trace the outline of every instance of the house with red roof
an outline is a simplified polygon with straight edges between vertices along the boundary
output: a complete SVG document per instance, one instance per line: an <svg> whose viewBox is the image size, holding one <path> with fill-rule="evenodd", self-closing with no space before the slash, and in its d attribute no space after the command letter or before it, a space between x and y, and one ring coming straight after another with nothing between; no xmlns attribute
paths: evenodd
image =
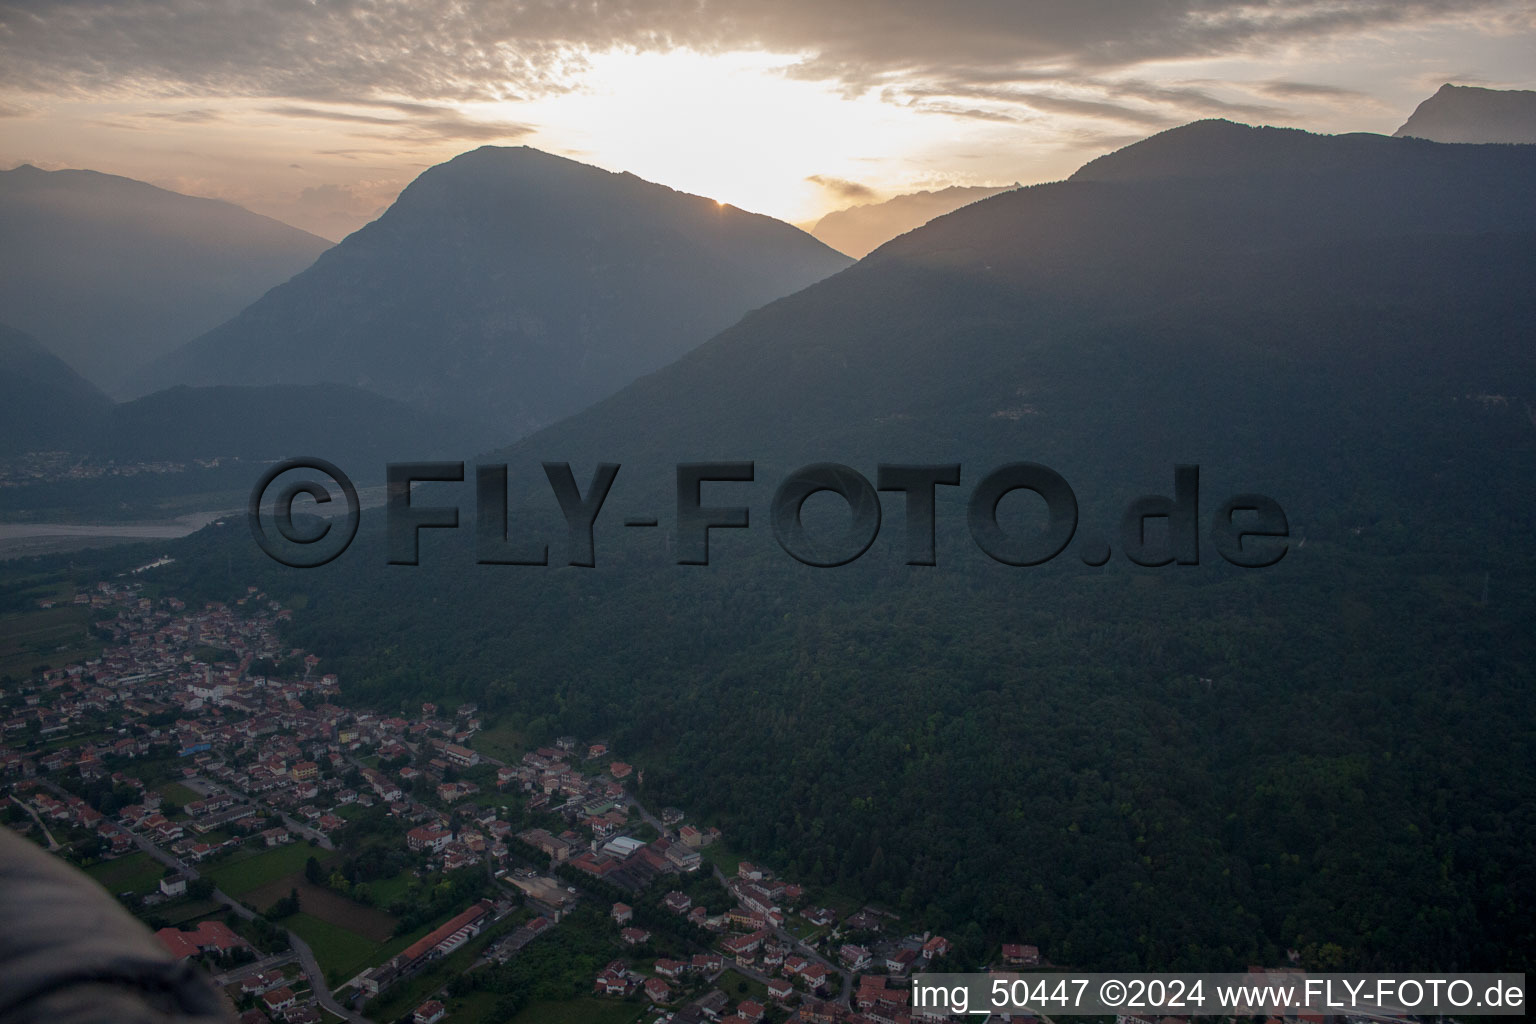
<svg viewBox="0 0 1536 1024"><path fill-rule="evenodd" d="M1004 963L1010 966L1034 966L1040 964L1040 954L1037 946L1025 944L1003 944L1002 953Z"/></svg>
<svg viewBox="0 0 1536 1024"><path fill-rule="evenodd" d="M193 957L210 950L222 952L250 945L221 921L202 921L195 930L181 931L171 927L160 929L156 934L156 938L172 955L183 959Z"/></svg>
<svg viewBox="0 0 1536 1024"><path fill-rule="evenodd" d="M287 985L262 994L261 1001L270 1014L280 1014L297 1005L298 1001L296 994Z"/></svg>
<svg viewBox="0 0 1536 1024"><path fill-rule="evenodd" d="M436 1024L446 1016L446 1007L438 1000L428 1000L416 1008L412 1016L413 1024Z"/></svg>

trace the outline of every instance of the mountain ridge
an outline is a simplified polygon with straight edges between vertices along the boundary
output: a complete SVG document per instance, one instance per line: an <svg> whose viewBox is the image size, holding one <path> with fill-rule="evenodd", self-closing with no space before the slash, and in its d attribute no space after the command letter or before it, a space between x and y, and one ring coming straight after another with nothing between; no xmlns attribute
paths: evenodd
<svg viewBox="0 0 1536 1024"><path fill-rule="evenodd" d="M1473 86L1458 86L1447 82L1432 96L1420 103L1404 124L1394 133L1394 137L1414 137L1445 143L1482 144L1536 144L1536 90L1496 90Z"/></svg>
<svg viewBox="0 0 1536 1024"><path fill-rule="evenodd" d="M185 195L129 178L92 170L44 170L26 164L0 174L0 307L14 324L106 391L122 395L129 375L151 359L224 320L272 287L308 266L331 242L226 201Z"/></svg>
<svg viewBox="0 0 1536 1024"><path fill-rule="evenodd" d="M1506 969L1535 950L1536 844L1523 796L1536 788L1527 666L1536 658L1529 481L1536 472L1531 324L1536 322L1536 151L1384 139L1317 139L1222 126L1173 135L1076 180L1010 191L932 221L840 273L755 311L680 359L576 415L480 459L510 466L509 544L549 541L549 568L477 564L475 530L431 531L416 571L386 575L383 529L366 530L333 575L294 579L251 554L245 569L271 594L306 593L294 638L325 656L360 702L471 699L533 736L603 735L645 767L647 794L719 825L741 851L813 884L841 885L961 942L977 962L1020 934L1083 969L1235 969L1300 953L1304 967L1406 968L1432 949L1446 964ZM960 486L935 488L935 566L907 565L902 495L880 496L887 520L864 556L836 569L809 569L780 549L768 512L775 489L798 466L842 462L875 483L880 463L960 464ZM990 559L973 540L967 500L987 472L1023 460L1051 467L1075 490L1079 524L1066 550L1047 565L1019 569ZM1199 565L1130 565L1117 525L1138 495L1172 494L1175 464L1199 465ZM1258 491L1287 514L1286 557L1268 570L1237 570L1214 553L1207 527L1226 496ZM704 506L750 508L748 528L711 530L708 566L679 565L677 463L751 459L754 479L706 484ZM622 465L595 529L596 568L564 570L566 530L539 463L568 460L578 481L600 462ZM996 512L1005 531L1038 529L1023 494ZM1231 143L1237 172L1209 176L1211 152ZM627 531L624 517L659 514L665 531ZM468 511L476 496L467 484L437 492ZM1114 557L1100 569L1084 559L1106 538Z"/></svg>
<svg viewBox="0 0 1536 1024"><path fill-rule="evenodd" d="M573 411L672 359L757 306L846 267L850 260L788 224L642 180L523 147L486 146L428 169L407 187L388 211L236 317L157 363L153 379L161 384L346 382L414 404L498 425L512 437Z"/></svg>
<svg viewBox="0 0 1536 1024"><path fill-rule="evenodd" d="M833 248L859 259L890 239L957 208L1020 186L1016 183L1011 186L951 186L943 189L899 195L883 201L856 205L826 214L807 230Z"/></svg>

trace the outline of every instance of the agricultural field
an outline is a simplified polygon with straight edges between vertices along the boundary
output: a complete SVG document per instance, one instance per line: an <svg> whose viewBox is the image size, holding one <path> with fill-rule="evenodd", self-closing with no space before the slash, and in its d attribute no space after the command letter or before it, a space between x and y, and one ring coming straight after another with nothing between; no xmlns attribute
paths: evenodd
<svg viewBox="0 0 1536 1024"><path fill-rule="evenodd" d="M249 891L243 899L263 912L297 889L301 912L352 932L373 944L381 944L393 936L396 920L388 913L359 903L328 889L309 883L301 872L274 881Z"/></svg>
<svg viewBox="0 0 1536 1024"><path fill-rule="evenodd" d="M523 734L508 721L504 721L475 735L472 742L473 748L483 755L507 762L515 762L528 750Z"/></svg>
<svg viewBox="0 0 1536 1024"><path fill-rule="evenodd" d="M270 849L248 847L202 872L212 878L220 889L231 896L239 897L271 883L295 874L302 880L305 863L313 855L324 863L329 854L299 841Z"/></svg>
<svg viewBox="0 0 1536 1024"><path fill-rule="evenodd" d="M202 799L201 795L196 791L179 782L168 782L155 788L164 800L170 801L180 806L184 806L188 803Z"/></svg>
<svg viewBox="0 0 1536 1024"><path fill-rule="evenodd" d="M91 609L72 605L0 615L0 677L25 678L41 666L59 667L98 656L103 646L90 634Z"/></svg>
<svg viewBox="0 0 1536 1024"><path fill-rule="evenodd" d="M155 916L163 920L166 925L176 927L189 927L200 919L224 912L223 904L213 900L184 900L172 904L156 907L154 911Z"/></svg>
<svg viewBox="0 0 1536 1024"><path fill-rule="evenodd" d="M130 891L141 895L157 890L159 882L165 873L165 866L145 853L139 852L115 859L102 862L84 870L112 894Z"/></svg>
<svg viewBox="0 0 1536 1024"><path fill-rule="evenodd" d="M341 981L349 980L361 971L385 958L384 944L364 937L346 928L303 911L279 922L301 938L310 946L327 977Z"/></svg>
<svg viewBox="0 0 1536 1024"><path fill-rule="evenodd" d="M728 877L736 876L742 856L731 852L722 842L717 842L699 851L705 862L717 868Z"/></svg>

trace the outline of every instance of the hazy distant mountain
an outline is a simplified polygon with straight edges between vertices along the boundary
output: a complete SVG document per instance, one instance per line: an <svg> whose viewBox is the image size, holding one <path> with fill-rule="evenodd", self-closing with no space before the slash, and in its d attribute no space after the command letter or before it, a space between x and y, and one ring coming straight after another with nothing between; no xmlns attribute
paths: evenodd
<svg viewBox="0 0 1536 1024"><path fill-rule="evenodd" d="M1536 143L1536 91L1500 90L1445 84L1431 97L1422 102L1404 124L1393 134L1397 137L1413 137L1448 143Z"/></svg>
<svg viewBox="0 0 1536 1024"><path fill-rule="evenodd" d="M14 457L29 453L67 453L65 457L33 455L14 464L8 482L21 485L0 488L0 519L163 519L182 512L238 505L270 463L296 456L317 456L338 464L360 487L382 483L386 462L420 459L459 459L490 446L500 436L483 427L424 412L361 389L337 384L191 388L182 385L114 406L100 393L44 384L37 373L16 376L32 386L11 395L12 370L18 363L10 347L0 340L0 455Z"/></svg>
<svg viewBox="0 0 1536 1024"><path fill-rule="evenodd" d="M851 261L791 225L641 180L529 149L484 147L427 170L406 189L388 211L233 319L160 362L157 380L201 384L342 381L428 408L494 425L509 439L580 409L687 351L754 308L842 269Z"/></svg>
<svg viewBox="0 0 1536 1024"><path fill-rule="evenodd" d="M84 170L45 171L26 165L0 173L0 306L17 329L27 331L98 386L117 393L127 375L232 316L266 291L311 264L331 242L226 202L182 195L126 178Z"/></svg>
<svg viewBox="0 0 1536 1024"><path fill-rule="evenodd" d="M477 425L422 411L361 389L333 384L299 386L172 388L118 405L26 334L0 324L0 457L11 458L28 453L68 453L71 462L130 467L151 463L221 462L223 474L203 473L194 465L170 478L148 473L129 478L109 475L60 487L29 486L0 492L0 507L6 515L40 507L74 511L120 506L125 498L221 487L249 487L264 463L298 455L317 455L336 462L365 482L381 480L385 461L464 456L496 443L502 436Z"/></svg>
<svg viewBox="0 0 1536 1024"><path fill-rule="evenodd" d="M1536 822L1518 812L1536 791L1529 667L1536 662L1532 481L1535 477L1536 148L1304 133L1207 121L1171 131L1091 164L1069 181L1018 189L963 208L889 243L849 270L761 309L664 369L503 452L515 475L514 551L546 538L560 566L566 534L538 461L568 458L584 487L594 462L623 464L597 526L595 571L474 565L474 530L456 530L417 572L387 574L378 530L325 578L281 572L252 552L242 569L273 593L306 592L313 613L295 618L293 642L324 652L359 702L480 698L539 735L601 735L645 765L649 799L697 809L745 852L804 882L848 888L958 942L960 962L983 963L1007 937L1029 935L1055 960L1092 968L1233 969L1299 952L1302 963L1524 965L1536 947ZM846 463L874 483L878 463L961 464L959 487L937 486L936 567L907 566L906 499L883 494L884 528L857 563L820 571L796 563L777 545L767 506L790 470L819 461ZM1078 529L1049 566L1014 568L988 559L969 534L967 503L991 470L1024 460L1059 471L1077 493ZM1140 569L1125 559L1120 514L1140 494L1174 495L1174 464L1198 463L1200 564ZM751 508L750 528L711 531L708 568L679 564L677 462L753 459L754 481L708 483L704 506ZM1288 515L1288 554L1272 570L1234 570L1214 551L1212 520L1227 497L1249 491L1273 497ZM1039 500L1023 492L996 506L1004 536L1037 538ZM661 515L663 530L625 530L633 514ZM208 536L208 561L222 566L230 548Z"/></svg>
<svg viewBox="0 0 1536 1024"><path fill-rule="evenodd" d="M955 186L936 191L924 191L900 196L878 203L860 205L826 214L810 229L812 234L833 248L857 259L893 238L953 210L1018 186L972 187Z"/></svg>
<svg viewBox="0 0 1536 1024"><path fill-rule="evenodd" d="M70 449L95 434L112 401L26 334L0 324L0 456L36 449Z"/></svg>
<svg viewBox="0 0 1536 1024"><path fill-rule="evenodd" d="M358 388L334 384L303 385L175 387L115 406L106 417L110 427L92 448L95 453L118 459L163 459L178 460L235 457L245 460L275 460L301 454L317 455L344 465L352 463L352 472L381 478L383 462L452 455L460 458L492 441L493 435L485 428L426 412Z"/></svg>

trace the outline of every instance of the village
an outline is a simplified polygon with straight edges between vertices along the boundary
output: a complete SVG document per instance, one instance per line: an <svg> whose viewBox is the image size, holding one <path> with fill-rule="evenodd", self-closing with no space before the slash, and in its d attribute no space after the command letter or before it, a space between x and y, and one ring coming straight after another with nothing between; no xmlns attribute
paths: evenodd
<svg viewBox="0 0 1536 1024"><path fill-rule="evenodd" d="M284 646L279 625L293 614L253 586L236 602L193 609L174 597L145 597L141 581L112 581L70 599L91 608L105 640L101 656L40 672L5 687L0 758L7 824L83 867L149 924L172 955L203 962L247 1024L385 1020L486 1020L491 1001L454 980L505 964L562 927L587 928L599 909L608 956L588 980L604 1019L703 1024L786 1022L897 1024L928 1019L909 1008L909 978L946 962L950 941L845 898L821 904L801 885L726 852L725 836L670 806L653 813L636 796L645 774L597 740L566 736L521 752L492 740L474 703L443 709L430 702L396 715L340 704L341 682L315 655ZM1002 946L997 969L1026 969L1042 963L1038 948L1018 942ZM367 856L348 856L365 835Z"/></svg>

